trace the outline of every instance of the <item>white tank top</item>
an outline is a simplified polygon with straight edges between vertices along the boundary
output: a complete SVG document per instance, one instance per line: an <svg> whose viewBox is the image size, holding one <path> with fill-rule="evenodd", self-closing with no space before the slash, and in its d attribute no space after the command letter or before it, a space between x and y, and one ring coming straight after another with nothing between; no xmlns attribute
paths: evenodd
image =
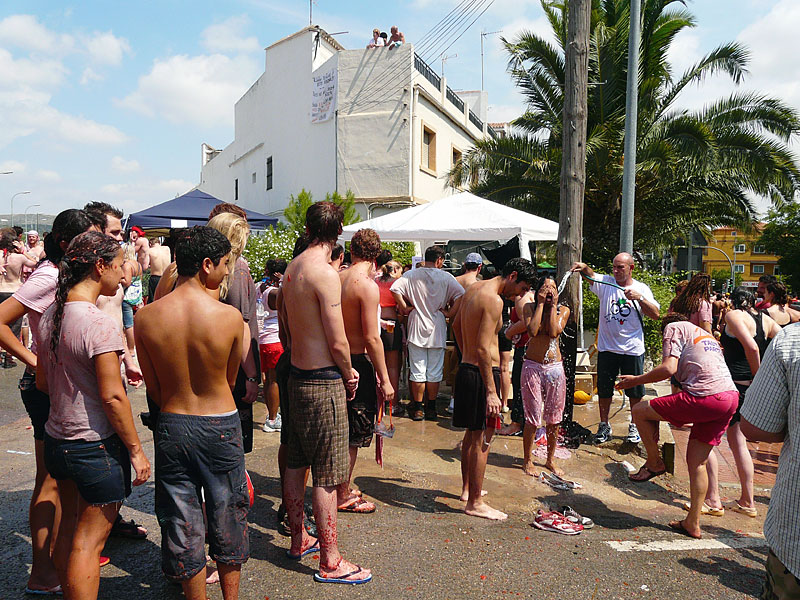
<svg viewBox="0 0 800 600"><path fill-rule="evenodd" d="M268 303L269 290L278 289L274 286L269 286L264 289L260 296L264 311L264 318L262 327L259 333L259 345L276 343L280 341L279 334L278 314L277 310L271 309Z"/></svg>

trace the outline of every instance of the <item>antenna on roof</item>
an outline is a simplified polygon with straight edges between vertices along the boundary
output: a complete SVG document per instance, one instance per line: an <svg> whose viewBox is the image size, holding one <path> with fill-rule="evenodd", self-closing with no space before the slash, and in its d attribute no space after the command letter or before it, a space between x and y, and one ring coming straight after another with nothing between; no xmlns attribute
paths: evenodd
<svg viewBox="0 0 800 600"><path fill-rule="evenodd" d="M309 0L309 26L312 26L313 22L313 5L317 3L316 2L315 0Z"/></svg>

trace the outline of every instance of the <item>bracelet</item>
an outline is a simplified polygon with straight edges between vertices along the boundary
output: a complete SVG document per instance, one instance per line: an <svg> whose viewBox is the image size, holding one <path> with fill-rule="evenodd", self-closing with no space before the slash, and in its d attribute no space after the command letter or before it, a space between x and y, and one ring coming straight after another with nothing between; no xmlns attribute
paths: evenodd
<svg viewBox="0 0 800 600"><path fill-rule="evenodd" d="M256 383L260 383L260 378L256 377L246 377L246 381Z"/></svg>

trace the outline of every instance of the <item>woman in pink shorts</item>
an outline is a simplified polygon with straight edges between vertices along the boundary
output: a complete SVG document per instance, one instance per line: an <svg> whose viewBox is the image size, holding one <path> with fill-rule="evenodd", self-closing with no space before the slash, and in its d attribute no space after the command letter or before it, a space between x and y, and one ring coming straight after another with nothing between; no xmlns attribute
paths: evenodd
<svg viewBox="0 0 800 600"><path fill-rule="evenodd" d="M671 313L662 319L663 347L662 363L651 371L639 376L621 375L617 389L627 389L634 386L663 380L675 375L682 388L679 392L637 404L632 410L633 419L641 434L648 458L639 471L630 476L631 481L644 482L664 473L666 468L658 449L658 421L666 420L677 426L692 424L686 458L690 481L691 504L688 516L682 521L670 521L669 526L693 538L701 538L699 519L708 486L706 462L713 447L719 444L738 405L738 393L725 363L720 345L708 332L689 322L685 316Z"/></svg>

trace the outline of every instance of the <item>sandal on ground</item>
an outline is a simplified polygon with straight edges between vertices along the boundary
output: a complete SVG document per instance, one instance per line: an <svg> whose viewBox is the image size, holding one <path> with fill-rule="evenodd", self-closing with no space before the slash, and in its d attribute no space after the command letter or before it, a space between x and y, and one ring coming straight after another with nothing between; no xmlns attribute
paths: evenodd
<svg viewBox="0 0 800 600"><path fill-rule="evenodd" d="M43 588L39 589L26 586L25 590L25 594L32 595L48 596L52 595L59 596L63 595L62 586L60 584L49 588Z"/></svg>
<svg viewBox="0 0 800 600"><path fill-rule="evenodd" d="M706 515L719 517L724 516L725 512L725 508L715 508L710 506L704 502L701 508L701 515ZM687 512L691 510L691 505L690 501L684 501L681 506L683 510L687 511Z"/></svg>
<svg viewBox="0 0 800 600"><path fill-rule="evenodd" d="M758 510L754 507L746 507L741 505L737 502L735 502L729 506L730 510L747 516L751 518L754 518L758 516Z"/></svg>
<svg viewBox="0 0 800 600"><path fill-rule="evenodd" d="M106 565L110 564L110 558L105 556L100 556L99 561L99 566L102 567L106 566Z"/></svg>
<svg viewBox="0 0 800 600"><path fill-rule="evenodd" d="M310 547L303 551L298 555L292 554L290 550L286 550L286 555L289 559L294 560L299 560L303 557L309 554L316 553L320 551L320 544L318 538Z"/></svg>
<svg viewBox="0 0 800 600"><path fill-rule="evenodd" d="M685 527L682 521L675 520L669 522L668 525L671 529L675 531L693 539L700 539L702 538L701 534L696 536L688 531Z"/></svg>
<svg viewBox="0 0 800 600"><path fill-rule="evenodd" d="M356 570L350 572L338 577L323 574L323 570L321 569L313 576L315 581L323 583L332 583L349 584L353 585L366 583L372 580L372 574L367 575L360 578L353 578L364 571L360 566L356 565ZM339 567L338 566L332 570L334 570Z"/></svg>
<svg viewBox="0 0 800 600"><path fill-rule="evenodd" d="M127 521L119 517L112 526L110 535L132 539L146 539L147 535L147 529L137 523L132 519Z"/></svg>
<svg viewBox="0 0 800 600"><path fill-rule="evenodd" d="M375 504L360 497L356 497L350 502L344 505L338 507L338 512L344 512L366 514L374 513L376 510Z"/></svg>
<svg viewBox="0 0 800 600"><path fill-rule="evenodd" d="M629 480L633 482L639 483L648 481L658 476L662 475L666 472L666 468L659 471L654 471L650 469L643 465L638 471L634 474L629 475Z"/></svg>

